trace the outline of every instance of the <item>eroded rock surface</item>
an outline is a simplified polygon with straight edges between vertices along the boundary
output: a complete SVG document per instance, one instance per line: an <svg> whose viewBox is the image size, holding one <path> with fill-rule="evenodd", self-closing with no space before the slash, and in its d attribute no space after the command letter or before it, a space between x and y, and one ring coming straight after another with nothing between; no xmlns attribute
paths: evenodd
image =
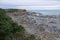
<svg viewBox="0 0 60 40"><path fill-rule="evenodd" d="M28 33L36 35L37 38L35 39L44 40L60 40L60 30L59 32L60 29L57 28L58 21L57 23L58 19L57 21L57 16L53 15L54 16L49 16L43 15L40 13L36 14L38 13L32 12L33 13L29 12L20 12L22 13L16 12L18 13L14 12L16 13L7 13L7 15L11 17L13 21L18 23L19 24L23 25L27 32L30 32Z"/></svg>

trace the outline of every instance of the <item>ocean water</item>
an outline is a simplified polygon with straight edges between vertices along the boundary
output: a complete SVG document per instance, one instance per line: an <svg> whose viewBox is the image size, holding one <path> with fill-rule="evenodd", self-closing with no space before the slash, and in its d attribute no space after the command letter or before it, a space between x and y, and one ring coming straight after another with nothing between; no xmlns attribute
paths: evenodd
<svg viewBox="0 0 60 40"><path fill-rule="evenodd" d="M59 15L60 14L60 10L27 10L30 12L34 12L41 13L45 15Z"/></svg>

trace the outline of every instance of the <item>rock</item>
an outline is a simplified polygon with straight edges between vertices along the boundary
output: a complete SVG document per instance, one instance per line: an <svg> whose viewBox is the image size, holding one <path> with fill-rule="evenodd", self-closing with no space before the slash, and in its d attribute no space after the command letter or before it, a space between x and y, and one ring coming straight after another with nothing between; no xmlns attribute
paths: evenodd
<svg viewBox="0 0 60 40"><path fill-rule="evenodd" d="M56 26L57 20L55 20L56 18L55 14L54 16L51 16L47 15L49 16L41 15L40 13L40 15L34 12L30 13L32 12L26 12L26 10L22 9L24 10L20 10L19 8L18 12L14 13L8 13L10 14L6 13L12 18L13 21L18 23L19 24L23 25L26 30L28 33L36 35L37 38L35 39L40 40L59 40L60 36L60 29L57 29L57 24ZM50 22L50 23L49 24L49 22ZM56 23L55 24L55 22L56 22ZM58 33L57 34L57 32L58 32Z"/></svg>
<svg viewBox="0 0 60 40"><path fill-rule="evenodd" d="M22 12L26 12L26 10L24 9L18 9L18 11L16 11L21 13Z"/></svg>

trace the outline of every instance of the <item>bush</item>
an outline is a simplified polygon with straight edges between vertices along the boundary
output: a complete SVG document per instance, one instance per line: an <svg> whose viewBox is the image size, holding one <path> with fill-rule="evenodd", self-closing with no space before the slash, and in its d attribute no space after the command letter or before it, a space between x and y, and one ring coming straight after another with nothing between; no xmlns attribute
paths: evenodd
<svg viewBox="0 0 60 40"><path fill-rule="evenodd" d="M24 39L26 40L35 40L35 36L32 34L33 35L29 35L29 36Z"/></svg>
<svg viewBox="0 0 60 40"><path fill-rule="evenodd" d="M10 17L7 16L5 10L4 9L0 9L0 40L5 40L5 37L9 36L12 40L12 35L13 37L16 32L20 32L20 33L24 32L24 28L20 25L18 25L18 24L13 22Z"/></svg>
<svg viewBox="0 0 60 40"><path fill-rule="evenodd" d="M17 12L18 9L7 9L7 12L12 13L13 12Z"/></svg>
<svg viewBox="0 0 60 40"><path fill-rule="evenodd" d="M34 40L34 36L32 35L26 38L25 37L25 33L24 35L25 30L22 25L18 25L17 23L13 22L9 16L7 16L5 10L0 8L0 40L18 40L16 39L21 40Z"/></svg>

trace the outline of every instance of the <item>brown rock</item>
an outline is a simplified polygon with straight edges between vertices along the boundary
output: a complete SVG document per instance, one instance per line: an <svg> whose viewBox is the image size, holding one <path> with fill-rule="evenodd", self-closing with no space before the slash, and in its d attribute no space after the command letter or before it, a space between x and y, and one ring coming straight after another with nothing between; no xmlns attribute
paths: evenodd
<svg viewBox="0 0 60 40"><path fill-rule="evenodd" d="M24 9L18 9L18 12L26 12L26 10Z"/></svg>

